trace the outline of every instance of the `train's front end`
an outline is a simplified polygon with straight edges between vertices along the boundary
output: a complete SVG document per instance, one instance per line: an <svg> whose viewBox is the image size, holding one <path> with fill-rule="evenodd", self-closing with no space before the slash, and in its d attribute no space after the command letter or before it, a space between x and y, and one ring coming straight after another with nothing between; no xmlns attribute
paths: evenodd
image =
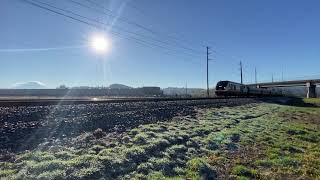
<svg viewBox="0 0 320 180"><path fill-rule="evenodd" d="M217 96L227 96L228 94L228 87L227 89L229 81L219 81L216 86L215 93Z"/></svg>

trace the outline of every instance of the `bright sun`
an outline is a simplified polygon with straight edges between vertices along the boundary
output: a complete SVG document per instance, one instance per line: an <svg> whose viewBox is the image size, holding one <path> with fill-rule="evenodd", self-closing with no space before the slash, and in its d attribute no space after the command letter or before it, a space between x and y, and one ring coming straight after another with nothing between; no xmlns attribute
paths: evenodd
<svg viewBox="0 0 320 180"><path fill-rule="evenodd" d="M109 50L110 46L110 43L108 39L103 35L97 35L93 36L90 42L91 47L97 52L100 53L105 53Z"/></svg>

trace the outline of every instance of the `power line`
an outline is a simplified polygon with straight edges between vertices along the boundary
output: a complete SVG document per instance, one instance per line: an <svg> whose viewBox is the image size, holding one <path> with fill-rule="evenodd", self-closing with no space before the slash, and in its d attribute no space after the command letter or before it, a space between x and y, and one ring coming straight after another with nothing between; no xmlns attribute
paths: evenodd
<svg viewBox="0 0 320 180"><path fill-rule="evenodd" d="M174 32L170 34L173 34L171 35L166 34L167 36L172 38L177 41L181 41L185 43L186 44L192 44L190 43L194 44L194 41L189 40L184 38L181 34L176 34L178 33ZM128 2L126 5L131 8L134 9L143 15L148 16L149 16L145 11L140 8L139 8L136 6L132 5L132 3ZM205 45L203 45L207 43L197 43L199 46L204 47L205 47ZM161 32L164 33L166 32ZM86 0L88 1L90 0ZM201 53L203 53L202 51Z"/></svg>
<svg viewBox="0 0 320 180"><path fill-rule="evenodd" d="M103 10L105 11L97 11L97 9L87 5L74 0L68 0L71 2L78 5L94 11L111 17L115 17L119 20L128 24L133 25L146 31L154 35L158 35L165 36L167 40L169 37L169 41L160 41L163 43L170 43L180 47L180 48L191 51L198 54L202 54L202 52L185 46L180 43L176 42L177 41L181 41L181 39L178 39L170 35L164 34L157 32L152 29L140 24L130 20L130 19L123 17L116 17L118 16L112 13L114 13L113 11L102 6L94 1L90 0L84 0L90 3ZM150 38L152 37L144 36ZM172 40L176 39L175 40L175 41Z"/></svg>
<svg viewBox="0 0 320 180"><path fill-rule="evenodd" d="M118 18L119 20L135 26L140 28L153 34L153 35L157 35L160 34L161 36L161 33L155 31L146 26L142 25L131 20L125 17L119 17L113 13L115 12L101 5L93 0L83 0L90 3L99 8L103 10L104 11L97 11L97 9L85 4L79 2L74 0L68 0L71 2L78 5L94 11L95 12L101 13L105 15ZM170 40L165 41L153 38L149 36L138 34L138 36L141 36L145 38L149 38L155 41L163 44L168 45L168 43L173 44L183 49L191 51L194 53L198 54L202 54L202 52L200 51L195 50L191 48L185 47L185 46L174 41L172 40L188 42L185 40L187 39L181 39L167 34L163 34L168 38L170 38ZM223 56L226 56L226 54L224 53L219 52L216 50L214 50L212 51ZM229 57L233 58L231 59L236 59L236 58L232 56L228 56ZM129 33L137 35L137 33L131 32ZM138 10L137 6L136 8L135 6L134 9Z"/></svg>
<svg viewBox="0 0 320 180"><path fill-rule="evenodd" d="M40 8L54 13L71 19L99 29L103 29L104 28L100 25L106 26L106 24L102 22L98 21L94 19L91 19L85 16L80 15L71 11L56 7L50 4L37 1L38 0L21 0L27 3ZM113 31L109 32L119 37L124 38L130 40L132 40L141 45L147 46L152 48L157 47L165 49L171 51L175 51L171 49L170 48L153 43L130 36L125 36L115 31ZM51 7L70 14L74 15L87 20L95 22L96 23L89 22L75 17L55 10L48 8ZM50 7L47 7L36 3L40 3L45 5Z"/></svg>
<svg viewBox="0 0 320 180"><path fill-rule="evenodd" d="M113 11L101 5L93 0L84 0L100 8L109 12L108 16L109 15L115 16ZM179 44L175 43L172 42L175 42L171 40L182 41L188 43L190 43L190 41L185 40L187 39L182 39L177 37L166 34L165 35L165 36L170 38L171 42L169 42L179 46ZM160 33L155 31L143 25L136 23L133 24L139 26L137 27L142 27L143 29L152 33L153 34L162 34ZM237 58L233 56L227 55L226 54L216 50L212 50L214 53L219 54L223 56L229 57L232 59L236 60ZM126 5L136 10L145 15L147 14L144 11L137 7L129 3ZM188 48L180 45L180 47L187 50L190 50L198 54L202 54L203 52ZM127 18L123 17L119 20L124 20L129 23L133 23L133 21L131 21ZM75 2L75 0L69 0L78 4L79 5L83 3ZM87 8L91 8L92 10L92 7L89 7L85 5ZM194 43L193 41L192 43ZM203 46L202 44L201 46Z"/></svg>
<svg viewBox="0 0 320 180"><path fill-rule="evenodd" d="M122 21L135 26L150 32L154 32L152 30L144 26L137 23L133 22L126 18L120 17L116 16L118 15L113 14L114 12L106 8L102 7L97 3L93 2L95 1L85 0L86 1L95 5L109 12L109 13L104 12L100 11L101 12L106 15L108 15L108 16L117 18ZM68 0L71 2L78 5L92 10L92 7L74 0ZM96 12L96 8L94 11Z"/></svg>
<svg viewBox="0 0 320 180"><path fill-rule="evenodd" d="M108 26L109 25L95 19L89 18L85 16L72 12L73 11L63 9L52 5L47 3L41 2L37 0L32 0L38 3L44 4L45 5L59 10L68 13L75 15L81 18L88 19L86 20L92 21L96 23L101 24L104 26ZM155 42L151 43L144 40L139 39L139 41L156 46L160 48L163 48L167 50L172 51L168 46L159 45L154 43ZM122 28L117 27L115 28L123 32L131 34L142 37L146 37L142 35L137 33L126 30ZM194 56L193 54L183 52L187 55ZM137 38L130 36L130 38L135 39L137 42ZM166 43L163 44L167 45Z"/></svg>

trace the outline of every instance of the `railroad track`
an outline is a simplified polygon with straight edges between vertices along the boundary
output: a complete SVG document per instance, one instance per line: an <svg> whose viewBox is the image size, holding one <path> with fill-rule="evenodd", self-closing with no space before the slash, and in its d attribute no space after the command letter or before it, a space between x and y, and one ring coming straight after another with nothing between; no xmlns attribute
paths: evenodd
<svg viewBox="0 0 320 180"><path fill-rule="evenodd" d="M196 116L196 109L200 108L228 106L234 106L258 102L252 98L231 99L223 98L152 98L135 98L133 99L118 99L95 101L72 100L64 101L57 103L58 100L51 101L45 100L29 101L2 101L2 106L6 105L9 107L0 107L0 149L10 149L14 151L19 151L36 147L38 144L44 142L46 138L54 139L66 137L75 137L84 132L91 132L99 128L106 132L123 132L127 129L133 128L143 124L152 123L170 120L174 117L182 117L186 116L191 117ZM50 106L50 104L66 104L72 103L64 106Z"/></svg>
<svg viewBox="0 0 320 180"><path fill-rule="evenodd" d="M63 105L84 104L96 104L113 103L117 103L138 102L152 102L173 101L184 101L205 100L215 100L220 99L241 98L248 98L246 97L212 97L184 98L175 98L159 97L155 98L151 97L146 97L144 98L118 98L102 99L98 98L76 99L66 99L62 98L54 99L6 99L0 99L0 107L22 106L37 106L58 105Z"/></svg>

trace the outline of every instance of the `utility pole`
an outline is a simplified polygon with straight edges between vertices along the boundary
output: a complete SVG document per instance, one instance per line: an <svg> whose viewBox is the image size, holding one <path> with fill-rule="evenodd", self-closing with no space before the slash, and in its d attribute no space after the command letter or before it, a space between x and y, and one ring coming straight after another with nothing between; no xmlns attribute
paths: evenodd
<svg viewBox="0 0 320 180"><path fill-rule="evenodd" d="M186 93L188 93L187 84L186 82L185 89L185 94L187 98L188 94Z"/></svg>
<svg viewBox="0 0 320 180"><path fill-rule="evenodd" d="M242 65L242 61L240 61L240 66L241 80L241 84L243 84L243 72Z"/></svg>
<svg viewBox="0 0 320 180"><path fill-rule="evenodd" d="M255 84L257 84L257 69L255 67Z"/></svg>
<svg viewBox="0 0 320 180"><path fill-rule="evenodd" d="M208 46L206 47L207 53L207 60L206 58L207 62L207 70L206 68L207 72L207 97L211 96L210 95L209 90L209 47Z"/></svg>
<svg viewBox="0 0 320 180"><path fill-rule="evenodd" d="M274 82L273 73L272 74L272 82Z"/></svg>

